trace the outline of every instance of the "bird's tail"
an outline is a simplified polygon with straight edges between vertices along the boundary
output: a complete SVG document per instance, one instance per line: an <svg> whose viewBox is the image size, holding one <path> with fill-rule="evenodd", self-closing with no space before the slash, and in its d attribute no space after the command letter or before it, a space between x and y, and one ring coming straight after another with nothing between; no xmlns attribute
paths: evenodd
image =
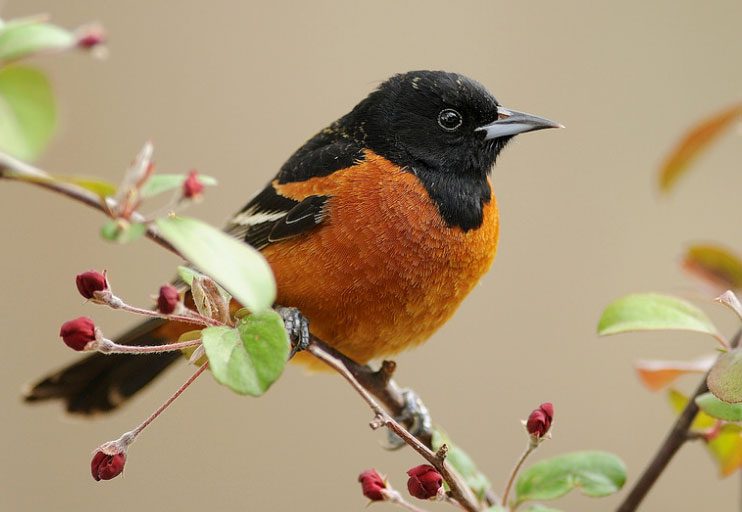
<svg viewBox="0 0 742 512"><path fill-rule="evenodd" d="M84 358L45 377L29 387L24 396L25 402L34 402L58 399L64 401L68 412L85 415L111 411L117 408L149 383L182 355L178 352L141 355L117 354L106 355L95 353ZM119 344L130 345L153 345L167 343L177 339L178 331L189 330L182 325L153 318L135 327L116 340Z"/></svg>

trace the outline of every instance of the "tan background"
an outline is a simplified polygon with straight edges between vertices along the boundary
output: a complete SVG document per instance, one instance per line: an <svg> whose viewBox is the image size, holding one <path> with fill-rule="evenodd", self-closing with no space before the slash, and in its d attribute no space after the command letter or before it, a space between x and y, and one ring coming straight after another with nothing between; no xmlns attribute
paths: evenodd
<svg viewBox="0 0 742 512"><path fill-rule="evenodd" d="M643 390L634 376L631 362L640 357L690 358L713 349L713 342L691 335L639 335L597 340L594 326L605 303L632 290L684 291L690 284L677 268L677 259L687 241L720 240L742 249L738 238L740 138L727 137L667 199L658 197L654 175L664 153L691 122L740 98L742 69L739 65L741 2L644 2L315 2L93 1L4 1L4 18L49 11L57 23L72 27L94 19L104 23L110 35L110 59L101 63L77 54L39 60L53 78L60 106L61 130L40 164L51 171L97 175L115 181L146 138L153 138L160 170L177 173L195 167L222 180L192 212L218 225L269 179L291 152L316 131L345 112L389 74L419 68L457 70L485 83L505 105L557 119L569 129L524 136L508 147L493 174L502 212L502 237L497 263L457 314L423 349L400 356L398 380L415 388L459 444L471 452L499 489L525 440L518 421L542 400L554 401L557 419L553 441L545 444L538 458L587 447L605 449L622 455L634 480L673 419L662 397ZM118 293L143 305L179 262L147 241L117 248L96 237L102 218L69 201L26 186L2 183L0 189L3 282L0 304L4 368L0 375L1 438L0 511L71 510L365 510L355 477L363 468L376 467L404 489L404 469L421 462L409 449L391 454L380 449L381 434L368 430L369 412L349 388L333 376L307 376L293 367L264 399L240 398L204 377L131 448L125 477L105 484L91 481L88 464L91 449L138 423L190 373L181 366L118 414L91 423L64 417L57 405L30 408L19 403L20 386L47 369L74 359L55 336L62 321L81 314L91 315L111 334L126 328L132 318L83 304L73 285L74 274L89 268L107 268ZM721 481L700 445L685 448L647 501L644 510L738 510L739 477ZM618 501L571 496L557 505L568 511L607 510ZM735 327L728 313L707 307L726 332Z"/></svg>

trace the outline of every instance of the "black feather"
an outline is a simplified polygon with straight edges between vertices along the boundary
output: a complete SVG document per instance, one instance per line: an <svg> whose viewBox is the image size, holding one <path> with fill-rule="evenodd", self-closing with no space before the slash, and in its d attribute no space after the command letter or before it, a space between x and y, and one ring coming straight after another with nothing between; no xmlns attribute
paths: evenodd
<svg viewBox="0 0 742 512"><path fill-rule="evenodd" d="M321 195L307 197L298 204L281 219L274 223L268 238L268 242L270 243L289 238L300 234L314 227L322 222L325 217L326 211L326 206L329 196Z"/></svg>
<svg viewBox="0 0 742 512"><path fill-rule="evenodd" d="M237 214L233 218L225 230L230 234L241 239L255 248L260 249L273 242L297 235L321 223L324 218L326 202L329 196L310 196L302 201L294 200L278 194L274 186L270 184L257 195Z"/></svg>

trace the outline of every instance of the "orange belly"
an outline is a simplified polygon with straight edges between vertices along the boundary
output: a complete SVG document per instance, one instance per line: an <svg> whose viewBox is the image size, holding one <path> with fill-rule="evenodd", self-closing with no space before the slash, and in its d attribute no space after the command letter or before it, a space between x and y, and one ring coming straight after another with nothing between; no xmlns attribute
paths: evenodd
<svg viewBox="0 0 742 512"><path fill-rule="evenodd" d="M356 361L364 363L374 358L390 355L426 340L448 319L490 266L495 256L498 234L498 213L494 197L484 208L484 222L479 229L464 232L459 228L446 226L424 187L412 173L402 171L383 158L369 152L363 162L325 177L314 178L300 183L277 184L276 189L283 195L299 200L311 194L329 195L329 214L322 224L309 233L268 246L262 250L275 274L278 285L278 304L298 307L308 319L313 333Z"/></svg>

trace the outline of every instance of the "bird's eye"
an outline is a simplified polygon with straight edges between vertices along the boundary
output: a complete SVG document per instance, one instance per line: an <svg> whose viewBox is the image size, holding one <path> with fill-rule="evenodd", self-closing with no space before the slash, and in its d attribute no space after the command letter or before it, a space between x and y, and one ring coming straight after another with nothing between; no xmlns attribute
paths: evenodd
<svg viewBox="0 0 742 512"><path fill-rule="evenodd" d="M447 131L454 131L460 127L463 123L463 119L460 113L453 109L445 109L439 113L438 118L438 123L440 127Z"/></svg>

